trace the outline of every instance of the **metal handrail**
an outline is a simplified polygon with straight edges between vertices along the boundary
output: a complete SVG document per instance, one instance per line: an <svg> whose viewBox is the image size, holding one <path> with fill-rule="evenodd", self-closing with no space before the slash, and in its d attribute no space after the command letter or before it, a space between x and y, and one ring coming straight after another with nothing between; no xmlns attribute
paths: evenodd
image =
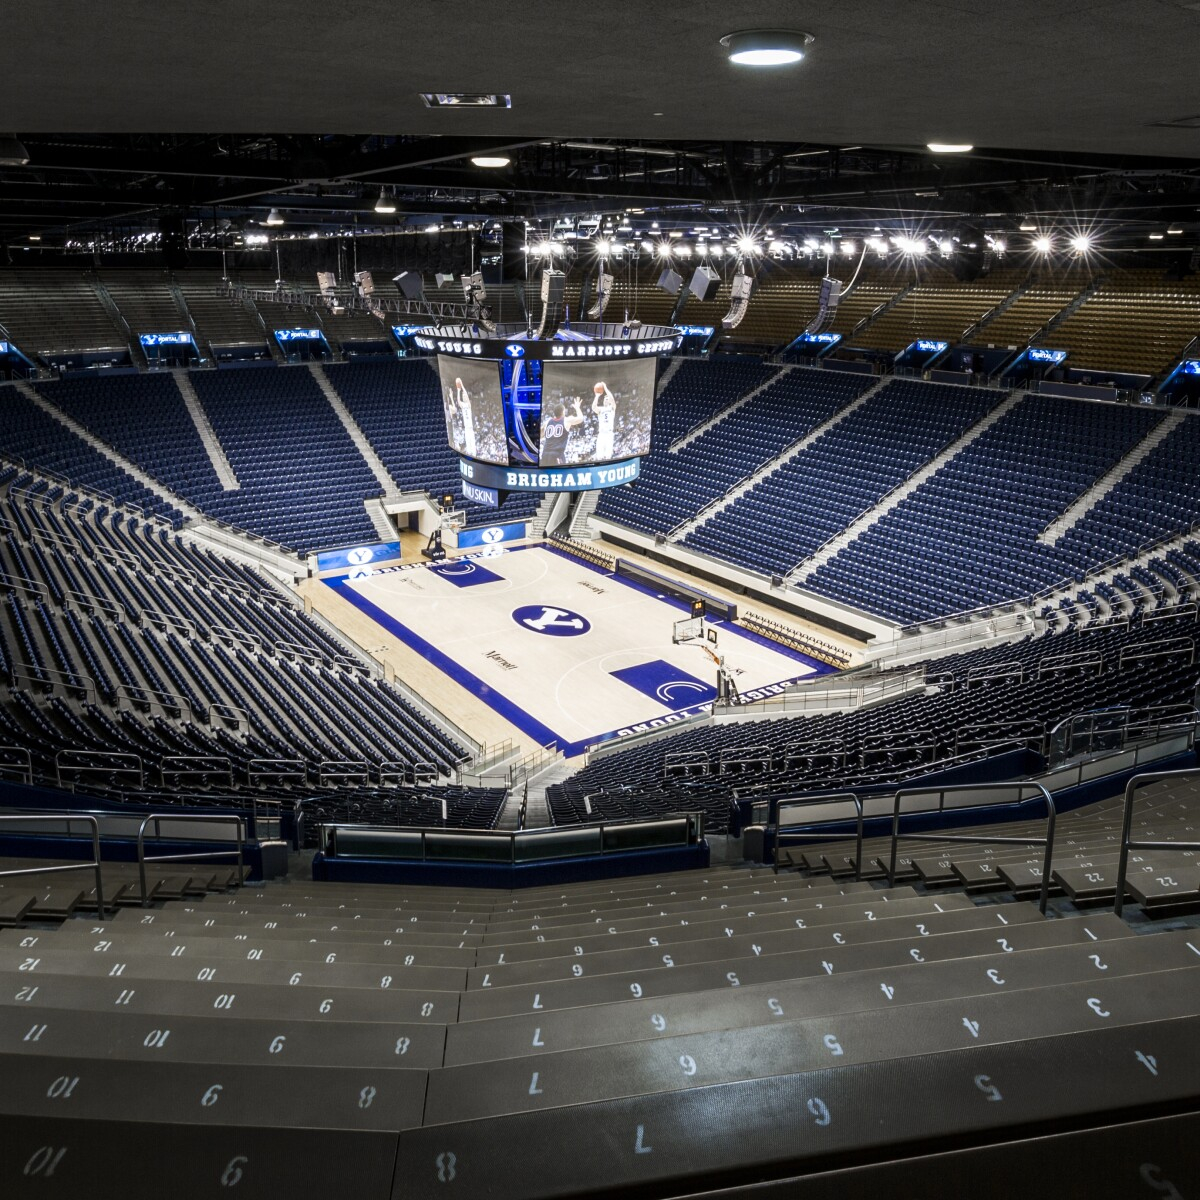
<svg viewBox="0 0 1200 1200"><path fill-rule="evenodd" d="M12 681L22 680L33 683L47 685L52 689L56 684L68 690L83 691L85 700L90 698L93 702L97 693L96 685L90 676L22 662L13 662L11 670Z"/></svg>
<svg viewBox="0 0 1200 1200"><path fill-rule="evenodd" d="M315 770L317 786L323 787L330 783L355 783L366 785L370 784L370 775L369 764L364 760L325 760L315 765Z"/></svg>
<svg viewBox="0 0 1200 1200"><path fill-rule="evenodd" d="M96 898L98 913L102 919L107 909L104 904L100 847L99 822L96 817L78 814L30 813L22 815L0 815L0 822L27 822L31 820L61 822L66 825L68 837L72 822L81 821L90 824L92 831L92 860L88 862L26 868L0 870L0 878L94 869Z"/></svg>
<svg viewBox="0 0 1200 1200"><path fill-rule="evenodd" d="M254 785L257 781L272 780L278 783L307 783L307 767L302 759L250 759L246 765L248 785Z"/></svg>
<svg viewBox="0 0 1200 1200"><path fill-rule="evenodd" d="M1130 836L1131 831L1135 792L1142 787L1169 779L1183 778L1200 780L1200 769L1189 769L1133 776L1127 783L1125 792L1121 842L1113 913L1119 917L1123 914L1125 884L1130 850L1148 850L1191 851L1200 850L1200 842L1133 841Z"/></svg>
<svg viewBox="0 0 1200 1200"><path fill-rule="evenodd" d="M242 816L175 813L153 813L146 816L140 824L137 839L137 854L141 901L143 908L148 905L146 878L146 862L175 862L208 859L236 853L237 859L239 884L243 875L244 863L245 821ZM219 850L194 853L156 856L147 859L145 855L145 832L150 821L155 823L155 838L161 839L162 835L159 823L163 819L176 822L198 822L228 824L236 824L236 850Z"/></svg>
<svg viewBox="0 0 1200 1200"><path fill-rule="evenodd" d="M47 593L45 587L36 581L13 575L6 572L0 571L0 590L8 590L25 592L35 596L42 600L46 599Z"/></svg>
<svg viewBox="0 0 1200 1200"><path fill-rule="evenodd" d="M862 851L864 836L864 802L856 793L850 792L819 794L809 797L798 798L796 803L832 804L849 800L855 807L857 815L856 821L855 880L861 882L862 872ZM780 839L783 829L779 824L778 809L784 802L776 806L776 834L773 855L773 871L777 874L779 867ZM845 841L843 833L824 833L808 831L803 835L805 839L820 841Z"/></svg>
<svg viewBox="0 0 1200 1200"><path fill-rule="evenodd" d="M0 779L6 778L8 773L20 771L23 775L25 784L32 786L33 781L33 770L31 753L27 747L10 745L0 745ZM19 759L23 757L23 765L20 761L14 762L6 762L1 758L5 755L12 755Z"/></svg>
<svg viewBox="0 0 1200 1200"><path fill-rule="evenodd" d="M163 786L168 787L167 777L169 773L176 781L189 777L206 778L216 775L226 776L229 787L233 786L233 765L231 760L224 756L177 756L163 756L159 764L160 776Z"/></svg>
<svg viewBox="0 0 1200 1200"><path fill-rule="evenodd" d="M124 606L117 602L73 589L64 589L64 597L85 611L95 610L106 616L111 616L123 624L127 620Z"/></svg>
<svg viewBox="0 0 1200 1200"><path fill-rule="evenodd" d="M888 877L889 887L895 887L898 841L903 840L933 842L958 842L972 844L1046 845L1038 910L1045 916L1047 909L1057 813L1051 794L1042 784L1035 782L971 784L942 787L931 787L897 790L894 802ZM906 833L899 833L901 797L927 795L939 795L939 812L944 812L944 800L947 793L1005 791L1015 789L1018 793L1017 803L1021 801L1020 791L1032 787L1041 793L1047 807L1047 829L1045 838Z"/></svg>
<svg viewBox="0 0 1200 1200"><path fill-rule="evenodd" d="M66 749L57 752L55 756L55 779L58 787L63 787L62 774L64 767L77 774L88 773L119 773L125 775L137 774L138 789L144 788L145 772L142 756L132 753L92 750L82 750ZM82 762L77 764L64 761L75 757L105 760L100 762Z"/></svg>

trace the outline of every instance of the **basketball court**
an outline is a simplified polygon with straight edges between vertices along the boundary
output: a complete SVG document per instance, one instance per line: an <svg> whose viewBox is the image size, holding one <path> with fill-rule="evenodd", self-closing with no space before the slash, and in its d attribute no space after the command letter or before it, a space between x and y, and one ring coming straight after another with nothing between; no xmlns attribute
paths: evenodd
<svg viewBox="0 0 1200 1200"><path fill-rule="evenodd" d="M492 547L480 553L433 563L406 564L326 578L322 583L542 746L553 743L568 756L582 753L588 744L669 723L708 708L717 692L718 655L743 698L752 700L774 686L832 670L828 666L723 621L704 622L703 637L676 644L672 633L689 615L689 605L546 546Z"/></svg>

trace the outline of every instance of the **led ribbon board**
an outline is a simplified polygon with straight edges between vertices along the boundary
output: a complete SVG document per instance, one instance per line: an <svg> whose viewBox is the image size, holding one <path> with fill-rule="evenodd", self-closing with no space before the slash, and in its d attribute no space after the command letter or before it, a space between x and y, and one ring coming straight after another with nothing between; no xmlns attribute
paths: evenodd
<svg viewBox="0 0 1200 1200"><path fill-rule="evenodd" d="M950 346L947 341L921 339L912 344L909 348L910 350L915 349L920 352L934 354L943 352Z"/></svg>
<svg viewBox="0 0 1200 1200"><path fill-rule="evenodd" d="M471 460L460 460L460 474L465 484L504 491L535 492L577 492L603 489L629 483L637 479L640 473L640 459L634 458L601 466L529 467L499 467Z"/></svg>
<svg viewBox="0 0 1200 1200"><path fill-rule="evenodd" d="M278 342L303 341L316 341L324 339L321 329L308 329L296 328L294 329L278 329L273 331Z"/></svg>
<svg viewBox="0 0 1200 1200"><path fill-rule="evenodd" d="M842 335L838 333L805 333L801 334L798 340L806 343L820 345L834 345L842 340Z"/></svg>
<svg viewBox="0 0 1200 1200"><path fill-rule="evenodd" d="M1068 352L1064 350L1036 348L1029 348L1028 353L1028 361L1056 365L1066 360Z"/></svg>

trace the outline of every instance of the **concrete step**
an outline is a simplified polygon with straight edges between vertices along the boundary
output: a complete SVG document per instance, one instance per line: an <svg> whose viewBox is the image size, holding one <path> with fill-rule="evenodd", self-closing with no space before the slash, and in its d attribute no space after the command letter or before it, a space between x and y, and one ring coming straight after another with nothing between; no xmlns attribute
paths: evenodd
<svg viewBox="0 0 1200 1200"><path fill-rule="evenodd" d="M224 451L190 379L186 372L177 371L172 373L188 411L223 488L227 491L240 490L241 485Z"/></svg>
<svg viewBox="0 0 1200 1200"><path fill-rule="evenodd" d="M386 498L399 498L400 488L395 482L345 404L332 385L319 363L309 363L308 369L384 491Z"/></svg>

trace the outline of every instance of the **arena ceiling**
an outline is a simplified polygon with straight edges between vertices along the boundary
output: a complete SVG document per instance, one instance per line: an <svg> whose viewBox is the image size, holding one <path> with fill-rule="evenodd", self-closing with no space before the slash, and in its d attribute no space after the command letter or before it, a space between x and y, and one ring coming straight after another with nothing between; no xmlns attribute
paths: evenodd
<svg viewBox="0 0 1200 1200"><path fill-rule="evenodd" d="M28 166L0 166L0 236L10 242L101 229L154 229L164 216L256 227L277 208L291 231L387 227L511 216L532 219L644 209L637 217L844 227L863 234L879 222L1018 227L1021 219L1068 224L1134 241L1171 228L1200 231L1200 109L1192 62L1200 42L1200 0L836 0L757 0L730 6L705 0L651 6L624 0L586 7L534 0L515 6L462 2L253 3L212 0L185 10L144 0L116 0L103 6L66 1L16 7L6 17L0 111L29 153ZM767 72L730 65L718 39L737 28L800 28L816 37L804 63ZM426 108L421 92L482 92L510 94L510 108ZM931 140L969 140L971 154L934 157L923 148ZM493 171L469 163L481 151L510 156L511 166ZM394 216L374 212L381 189L397 201Z"/></svg>

